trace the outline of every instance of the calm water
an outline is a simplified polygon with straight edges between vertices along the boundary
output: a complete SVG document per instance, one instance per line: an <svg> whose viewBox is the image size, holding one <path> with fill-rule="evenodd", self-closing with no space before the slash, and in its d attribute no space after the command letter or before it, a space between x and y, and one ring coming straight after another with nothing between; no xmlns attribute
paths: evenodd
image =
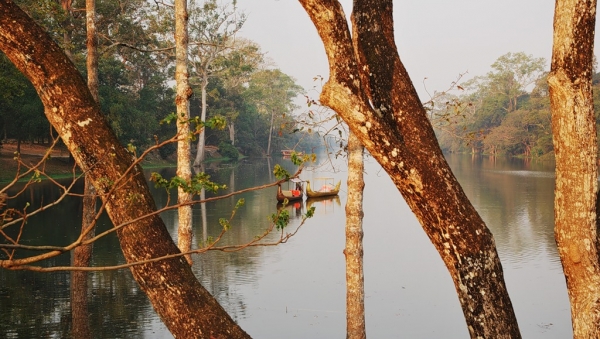
<svg viewBox="0 0 600 339"><path fill-rule="evenodd" d="M194 257L194 270L201 281L246 331L257 338L345 338L344 207L346 198L344 170L335 172L324 167L303 173L304 180L327 176L342 180L342 191L338 199L315 202L316 213L288 243L274 247L251 248L235 253L212 252ZM449 161L464 189L494 234L503 264L508 287L524 338L571 338L569 307L565 285L553 238L553 174L551 165L525 163L521 160L496 160L449 155ZM467 338L468 334L452 282L440 258L388 177L371 159L366 166L365 210L364 229L367 332L371 338ZM71 325L69 273L32 273L0 270L0 338L68 338ZM165 338L170 336L133 280L128 270L90 273L90 323L94 338ZM65 244L78 234L80 202L76 199L70 199L28 222L24 235L29 243ZM267 226L267 216L276 211L275 188L244 194L246 203L238 212L223 244L243 243L262 233ZM206 169L214 179L236 190L270 182L273 163L261 160L233 165L215 165ZM228 218L238 198L230 198L194 208L196 243L219 232L218 218ZM123 262L116 237L109 237L95 244L93 264L99 266ZM45 185L37 190L28 191L23 200L35 205L58 196L57 191ZM290 206L292 221L287 231L291 232L301 220L296 212L305 212L304 203L296 208ZM176 212L162 214L172 235L176 234ZM164 191L154 190L158 205L165 204L168 197ZM67 255L52 260L53 265L67 265L72 258ZM100 227L109 228L108 218L102 218Z"/></svg>

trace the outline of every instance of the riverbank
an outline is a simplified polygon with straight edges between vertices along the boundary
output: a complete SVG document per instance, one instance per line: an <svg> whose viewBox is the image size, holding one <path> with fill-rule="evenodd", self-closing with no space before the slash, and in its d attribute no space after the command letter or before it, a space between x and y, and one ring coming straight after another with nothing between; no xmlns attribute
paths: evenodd
<svg viewBox="0 0 600 339"><path fill-rule="evenodd" d="M61 178L73 176L73 173L80 173L80 171L69 158L69 152L63 147L56 147L52 152L50 156L39 169L52 178ZM0 148L0 184L9 182L13 180L19 169L19 163L16 159L17 143L4 143ZM48 145L21 143L20 158L22 164L20 169L20 173L24 173L28 170L27 166L32 167L39 163L48 150ZM171 167L176 165L174 163L162 159L158 156L150 156L141 164L145 168L150 168ZM27 180L28 176L22 180Z"/></svg>

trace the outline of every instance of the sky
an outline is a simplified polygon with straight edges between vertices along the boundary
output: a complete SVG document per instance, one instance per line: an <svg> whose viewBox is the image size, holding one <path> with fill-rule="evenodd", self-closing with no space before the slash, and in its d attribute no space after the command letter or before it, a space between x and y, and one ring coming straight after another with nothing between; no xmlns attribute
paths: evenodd
<svg viewBox="0 0 600 339"><path fill-rule="evenodd" d="M509 52L523 52L534 57L546 58L546 66L549 70L552 44L552 24L555 1L545 0L396 0L394 4L395 37L400 56L422 100L426 102L434 91L445 91L462 73L466 73L462 80L485 74L491 70L490 65L499 57ZM295 78L300 85L309 90L318 84L312 80L317 75L327 77L328 65L323 46L311 21L297 0L238 0L238 7L249 15L239 35L257 42L283 72ZM351 13L351 0L341 0L347 16ZM599 43L597 37L595 47Z"/></svg>

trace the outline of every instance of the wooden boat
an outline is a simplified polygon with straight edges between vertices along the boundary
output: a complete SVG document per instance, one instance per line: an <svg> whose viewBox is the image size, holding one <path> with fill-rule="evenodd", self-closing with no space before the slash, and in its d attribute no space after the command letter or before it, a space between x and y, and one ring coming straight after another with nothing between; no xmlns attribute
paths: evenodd
<svg viewBox="0 0 600 339"><path fill-rule="evenodd" d="M326 197L330 196L334 196L338 195L340 188L341 184L341 180L334 186L332 185L333 181L333 179L328 179L332 181L331 182L322 186L321 187L318 191L314 191L312 190L310 185L310 181L307 180L306 193L308 198Z"/></svg>
<svg viewBox="0 0 600 339"><path fill-rule="evenodd" d="M279 202L283 202L286 198L289 201L302 200L304 195L303 192L302 181L298 179L292 179L288 181L288 186L293 186L286 190L282 189L281 185L278 185L278 189L276 197Z"/></svg>

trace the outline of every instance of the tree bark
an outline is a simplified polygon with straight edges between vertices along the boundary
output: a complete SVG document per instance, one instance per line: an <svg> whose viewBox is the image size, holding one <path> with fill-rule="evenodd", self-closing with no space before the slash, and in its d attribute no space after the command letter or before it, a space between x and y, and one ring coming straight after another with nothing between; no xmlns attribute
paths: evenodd
<svg viewBox="0 0 600 339"><path fill-rule="evenodd" d="M194 167L198 167L205 159L205 140L206 136L205 131L205 127L203 126L198 137L197 150L196 157L194 163ZM208 75L204 74L202 79L201 86L201 120L204 124L206 120L207 108L207 91L206 91L208 84Z"/></svg>
<svg viewBox="0 0 600 339"><path fill-rule="evenodd" d="M363 201L364 181L363 174L364 170L363 157L363 147L359 140L350 132L348 143L348 196L346 206L346 244L344 252L346 259L346 284L347 290L346 297L347 339L366 339L364 292L363 249L363 230L362 226L363 214Z"/></svg>
<svg viewBox="0 0 600 339"><path fill-rule="evenodd" d="M89 324L89 317L87 297L88 289L88 283L87 278L89 274L85 271L73 271L71 274L71 300L72 322L72 338L87 338L91 337L91 332ZM98 67L97 42L95 24L95 0L86 0L86 19L87 51L86 64L88 77L87 82L90 92L96 104L98 104ZM82 202L83 208L81 233L82 239L89 240L95 235L93 225L96 213L96 192L88 175L84 178L84 196ZM74 257L73 266L81 267L85 267L89 266L90 261L93 249L93 244L88 244L77 247L74 251L73 255Z"/></svg>
<svg viewBox="0 0 600 339"><path fill-rule="evenodd" d="M189 85L188 62L188 23L187 0L176 0L174 4L175 6L175 18L176 68L175 72L176 88L177 134L179 138L177 144L177 176L187 182L191 182L191 151L189 135L190 131L189 118L190 118L189 107L189 101L192 91ZM178 203L183 205L178 208L178 247L182 252L186 252L191 249L192 239L192 205L186 204L192 200L192 194L185 192L182 188L178 188ZM192 260L191 255L186 255L186 259L191 266Z"/></svg>
<svg viewBox="0 0 600 339"><path fill-rule="evenodd" d="M299 0L313 21L324 44L330 67L330 78L323 89L320 100L340 114L365 147L388 173L419 221L442 258L454 282L471 337L476 338L520 338L519 328L505 284L493 236L466 196L450 169L442 154L427 116L409 77L401 62L394 42L392 0L354 0L353 14L355 54L346 18L338 1L330 0Z"/></svg>
<svg viewBox="0 0 600 339"><path fill-rule="evenodd" d="M556 162L555 197L554 201L555 217L555 236L566 279L571 309L574 338L600 338L600 272L598 231L599 223L597 211L598 201L597 135L592 92L593 50L596 10L596 0L557 0L555 9L553 47L551 71L548 77L552 116L553 139Z"/></svg>
<svg viewBox="0 0 600 339"><path fill-rule="evenodd" d="M26 76L36 89L44 105L47 118L57 131L80 167L87 173L106 205L108 214L115 225L132 222L117 231L126 262L134 262L179 253L159 215L149 216L156 208L140 167L136 166L128 171L133 159L120 144L100 111L81 76L59 46L55 44L47 33L10 0L0 0L0 48L7 56ZM173 259L133 266L131 270L140 287L148 296L155 309L175 338L249 338L216 301L199 283L185 259L179 257ZM11 267L10 261L4 261L2 267ZM142 220L132 221L145 216Z"/></svg>

